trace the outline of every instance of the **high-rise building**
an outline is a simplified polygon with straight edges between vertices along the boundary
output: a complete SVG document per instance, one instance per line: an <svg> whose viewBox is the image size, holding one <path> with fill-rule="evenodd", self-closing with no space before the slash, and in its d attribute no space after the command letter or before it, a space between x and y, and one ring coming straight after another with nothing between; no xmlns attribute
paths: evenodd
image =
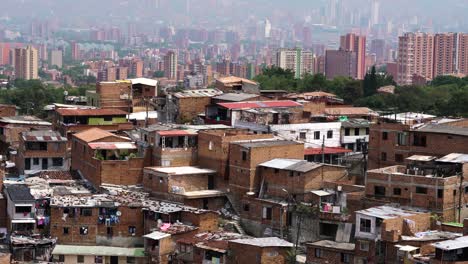
<svg viewBox="0 0 468 264"><path fill-rule="evenodd" d="M143 71L144 65L143 61L138 59L135 59L130 62L130 75L133 77L138 78L143 77Z"/></svg>
<svg viewBox="0 0 468 264"><path fill-rule="evenodd" d="M457 66L457 73L459 73L468 76L468 33L460 33L458 37L458 49L457 61L458 59Z"/></svg>
<svg viewBox="0 0 468 264"><path fill-rule="evenodd" d="M309 73L313 73L314 65L313 67L314 61L314 56L312 52L308 51L304 51L301 49L298 48L294 49L281 49L277 51L275 63L274 64L278 67L284 69L288 69L294 72L296 78L301 78L304 74Z"/></svg>
<svg viewBox="0 0 468 264"><path fill-rule="evenodd" d="M176 52L172 51L169 51L164 57L164 69L165 77L172 80L176 80L177 78L177 63L178 61Z"/></svg>
<svg viewBox="0 0 468 264"><path fill-rule="evenodd" d="M366 37L357 35L352 33L340 37L340 50L355 52L357 57L356 64L356 74L353 78L362 80L365 76L366 72Z"/></svg>
<svg viewBox="0 0 468 264"><path fill-rule="evenodd" d="M458 34L456 33L443 33L439 34L436 34L434 38L434 69L433 71L434 77L441 75L451 74L457 72L457 56Z"/></svg>
<svg viewBox="0 0 468 264"><path fill-rule="evenodd" d="M370 0L372 1L371 6L371 16L370 21L372 26L373 25L379 24L380 20L378 19L380 19L379 14L380 16L380 5L379 0Z"/></svg>
<svg viewBox="0 0 468 264"><path fill-rule="evenodd" d="M232 75L231 62L231 61L226 59L216 64L216 72L220 74L220 75L227 76Z"/></svg>
<svg viewBox="0 0 468 264"><path fill-rule="evenodd" d="M397 83L401 85L408 85L412 84L412 80L414 75L420 76L430 80L433 78L433 66L434 60L433 56L434 52L434 35L427 33L421 33L407 33L403 36L399 37L399 44L397 64L398 69L397 78Z"/></svg>
<svg viewBox="0 0 468 264"><path fill-rule="evenodd" d="M386 41L383 39L375 39L371 41L370 48L370 52L374 54L375 54L377 63L382 63L386 61L387 59L387 48Z"/></svg>
<svg viewBox="0 0 468 264"><path fill-rule="evenodd" d="M341 49L339 50L327 50L325 57L325 74L328 79L332 79L336 77L342 76L355 78L357 71L357 61L358 59L357 52L346 50Z"/></svg>
<svg viewBox="0 0 468 264"><path fill-rule="evenodd" d="M62 68L62 60L63 54L61 50L52 50L50 53L50 66L57 66L58 68Z"/></svg>
<svg viewBox="0 0 468 264"><path fill-rule="evenodd" d="M14 51L15 76L16 78L28 80L33 79L38 79L38 50L31 46L27 46L26 48L16 48Z"/></svg>
<svg viewBox="0 0 468 264"><path fill-rule="evenodd" d="M71 42L71 52L72 60L80 60L80 51L79 44L75 42Z"/></svg>

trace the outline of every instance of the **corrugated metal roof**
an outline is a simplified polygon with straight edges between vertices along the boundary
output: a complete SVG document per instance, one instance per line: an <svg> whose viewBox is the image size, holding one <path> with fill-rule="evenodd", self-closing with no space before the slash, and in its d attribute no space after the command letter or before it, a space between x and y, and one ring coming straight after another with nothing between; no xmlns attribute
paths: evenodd
<svg viewBox="0 0 468 264"><path fill-rule="evenodd" d="M249 245L260 247L293 247L293 244L285 240L281 239L277 237L266 237L262 238L242 239L233 240L229 242L236 243L240 244Z"/></svg>
<svg viewBox="0 0 468 264"><path fill-rule="evenodd" d="M219 106L230 109L241 109L260 108L272 108L293 107L297 107L302 106L301 104L290 100L281 100L279 101L254 101L248 102L226 103L218 103Z"/></svg>
<svg viewBox="0 0 468 264"><path fill-rule="evenodd" d="M338 242L327 240L323 240L319 241L311 243L307 243L307 245L311 246L328 248L338 250L345 250L352 251L355 249L355 245L354 243L350 243Z"/></svg>
<svg viewBox="0 0 468 264"><path fill-rule="evenodd" d="M56 245L52 253L54 255L77 255L100 256L116 256L139 257L145 257L144 248L126 248L120 247L98 246L90 246L68 245Z"/></svg>
<svg viewBox="0 0 468 264"><path fill-rule="evenodd" d="M200 168L191 166L184 166L180 167L148 167L144 169L167 174L172 175L178 175L199 174L211 174L216 173L216 171L209 169Z"/></svg>
<svg viewBox="0 0 468 264"><path fill-rule="evenodd" d="M155 231L151 233L143 236L145 238L151 239L154 240L159 240L166 237L169 237L170 235L166 233Z"/></svg>
<svg viewBox="0 0 468 264"><path fill-rule="evenodd" d="M225 85L233 83L241 83L243 82L255 85L257 85L259 84L251 80L234 76L227 76L229 77L225 77L217 79L217 80Z"/></svg>
<svg viewBox="0 0 468 264"><path fill-rule="evenodd" d="M131 81L132 85L137 84L141 84L149 86L157 86L157 82L159 81L155 80L146 78L136 78L134 79L130 79L130 83Z"/></svg>
<svg viewBox="0 0 468 264"><path fill-rule="evenodd" d="M214 99L221 100L225 101L238 102L254 98L258 97L259 95L254 94L240 93L227 93L217 96L212 98Z"/></svg>
<svg viewBox="0 0 468 264"><path fill-rule="evenodd" d="M201 97L211 97L223 94L223 92L216 89L201 89L197 90L188 90L181 92L176 93L175 92L174 97L179 98Z"/></svg>
<svg viewBox="0 0 468 264"><path fill-rule="evenodd" d="M464 236L462 237L456 238L452 240L443 241L434 243L431 245L439 249L449 251L447 250L452 250L464 248L468 248L468 236Z"/></svg>
<svg viewBox="0 0 468 264"><path fill-rule="evenodd" d="M417 129L415 129L415 131L432 133L446 134L455 135L468 136L468 128L466 127L462 127L447 125L447 123L443 124L428 124L424 125Z"/></svg>
<svg viewBox="0 0 468 264"><path fill-rule="evenodd" d="M319 190L315 190L317 191L312 191L310 192L316 195L321 197L324 196L328 196L333 194L325 191Z"/></svg>
<svg viewBox="0 0 468 264"><path fill-rule="evenodd" d="M401 209L399 208L388 206L380 206L378 207L374 207L363 210L356 211L356 214L361 214L373 217L384 219L390 219L405 216L410 216L418 214L421 214L418 212L410 211Z"/></svg>
<svg viewBox="0 0 468 264"><path fill-rule="evenodd" d="M315 169L321 167L321 164L317 163L308 162L304 160L288 159L284 159L278 158L280 159L275 159L259 164L259 166L267 167L270 168L287 170L294 171L303 172L307 172Z"/></svg>
<svg viewBox="0 0 468 264"><path fill-rule="evenodd" d="M448 155L447 155L437 160L438 162L457 163L468 163L468 154L453 153Z"/></svg>
<svg viewBox="0 0 468 264"><path fill-rule="evenodd" d="M414 156L411 156L405 159L408 159L406 160L417 161L425 161L425 162L434 160L435 159L437 158L434 156L416 155L412 155Z"/></svg>
<svg viewBox="0 0 468 264"><path fill-rule="evenodd" d="M55 141L67 141L67 137L62 137L59 132L49 130L45 130L43 131L39 130L37 131L32 131L24 132L22 133L22 137L24 141L44 142Z"/></svg>

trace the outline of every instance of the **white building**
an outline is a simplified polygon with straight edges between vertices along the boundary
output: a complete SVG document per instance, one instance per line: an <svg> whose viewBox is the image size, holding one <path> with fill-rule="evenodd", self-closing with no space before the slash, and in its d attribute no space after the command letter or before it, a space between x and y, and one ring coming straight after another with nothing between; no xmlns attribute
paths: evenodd
<svg viewBox="0 0 468 264"><path fill-rule="evenodd" d="M341 147L340 137L341 123L339 122L325 122L323 123L304 123L298 124L276 125L270 125L271 132L280 137L285 139L297 141L304 143L306 148L320 148L324 142L325 147Z"/></svg>

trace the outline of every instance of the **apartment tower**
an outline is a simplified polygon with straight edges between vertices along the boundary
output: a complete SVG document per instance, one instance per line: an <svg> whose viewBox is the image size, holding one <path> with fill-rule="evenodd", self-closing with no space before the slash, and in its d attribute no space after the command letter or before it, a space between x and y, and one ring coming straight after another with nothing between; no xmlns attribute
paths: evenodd
<svg viewBox="0 0 468 264"><path fill-rule="evenodd" d="M172 80L176 80L177 78L177 56L176 52L172 51L169 51L164 57L164 69L165 77Z"/></svg>
<svg viewBox="0 0 468 264"><path fill-rule="evenodd" d="M38 79L38 50L31 46L27 46L26 48L15 48L14 53L15 77L19 79L31 80L32 79Z"/></svg>
<svg viewBox="0 0 468 264"><path fill-rule="evenodd" d="M352 33L345 35L340 37L340 50L351 52L355 52L357 57L356 60L356 72L355 76L351 76L357 79L361 80L365 78L366 72L366 37L357 35Z"/></svg>
<svg viewBox="0 0 468 264"><path fill-rule="evenodd" d="M434 75L434 56L433 58L434 50L434 35L427 33L405 33L403 36L399 37L399 43L397 65L397 83L400 85L408 85L412 84L412 79L414 75L418 75L427 79L432 79Z"/></svg>

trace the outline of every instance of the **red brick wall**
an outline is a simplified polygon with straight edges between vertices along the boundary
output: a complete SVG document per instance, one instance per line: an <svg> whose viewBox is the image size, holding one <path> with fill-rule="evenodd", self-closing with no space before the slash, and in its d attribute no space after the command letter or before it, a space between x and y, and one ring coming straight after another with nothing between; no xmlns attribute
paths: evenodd
<svg viewBox="0 0 468 264"><path fill-rule="evenodd" d="M347 251L336 249L319 247L317 246L308 245L307 247L306 256L306 263L328 264L331 263L342 263L341 254L348 254L350 258L349 257L350 262L348 263L354 263L354 251ZM315 251L316 249L320 249L321 256L319 258L315 256Z"/></svg>
<svg viewBox="0 0 468 264"><path fill-rule="evenodd" d="M206 112L205 111L205 107L211 103L211 97L188 97L186 98L178 98L177 100L179 116L178 117L178 122L191 122L194 118L198 117L198 114Z"/></svg>

